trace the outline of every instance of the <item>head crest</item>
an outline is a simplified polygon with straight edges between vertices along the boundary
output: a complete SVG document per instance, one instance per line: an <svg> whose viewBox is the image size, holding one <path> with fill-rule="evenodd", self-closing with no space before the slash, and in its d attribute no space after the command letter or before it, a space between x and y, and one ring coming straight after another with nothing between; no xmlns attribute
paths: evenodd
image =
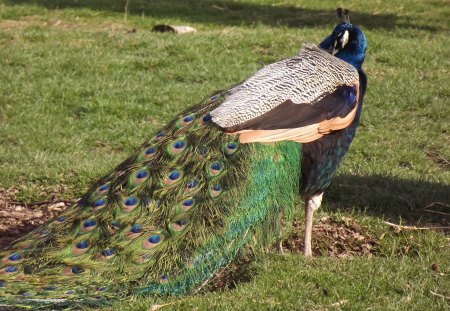
<svg viewBox="0 0 450 311"><path fill-rule="evenodd" d="M341 23L343 23L350 24L349 11L348 9L338 8L337 9L337 14L341 21Z"/></svg>

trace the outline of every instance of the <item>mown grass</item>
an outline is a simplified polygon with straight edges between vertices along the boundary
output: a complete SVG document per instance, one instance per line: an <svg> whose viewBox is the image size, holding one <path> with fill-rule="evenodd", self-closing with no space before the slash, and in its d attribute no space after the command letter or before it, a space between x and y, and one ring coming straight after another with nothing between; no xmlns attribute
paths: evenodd
<svg viewBox="0 0 450 311"><path fill-rule="evenodd" d="M4 0L0 4L0 187L19 189L16 200L35 201L44 199L57 188L59 198L79 197L92 181L109 171L176 113L197 102L215 90L224 88L244 79L261 66L260 62L267 63L295 54L303 42L320 42L337 24L333 16L336 3L331 1L271 1L267 0L227 1L130 1L128 12L124 14L124 1ZM448 221L448 216L424 211L424 207L434 202L448 204L440 211L449 213L450 196L449 59L449 30L450 10L444 1L417 0L388 2L348 1L341 3L352 10L352 20L366 31L369 43L365 68L369 81L362 120L357 137L335 181L328 192L324 208L317 216L352 217L382 239L378 256L347 259L319 258L308 260L296 254L279 255L275 252L258 258L252 266L253 277L232 290L179 298L125 302L114 308L144 310L155 304L173 303L167 309L306 309L311 310L340 308L347 310L441 310L449 308L448 301L432 293L450 296L450 261L448 241L443 234L426 231L391 232L382 222L386 219L421 226ZM152 33L150 27L160 23L191 25L199 32L180 36ZM440 265L440 271L431 270L432 263Z"/></svg>

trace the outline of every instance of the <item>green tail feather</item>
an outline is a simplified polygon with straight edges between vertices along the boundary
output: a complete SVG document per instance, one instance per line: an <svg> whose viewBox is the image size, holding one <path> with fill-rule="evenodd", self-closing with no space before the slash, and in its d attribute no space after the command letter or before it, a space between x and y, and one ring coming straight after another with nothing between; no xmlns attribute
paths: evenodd
<svg viewBox="0 0 450 311"><path fill-rule="evenodd" d="M294 198L299 189L300 163L300 145L293 142L285 142L272 145L240 145L237 136L226 134L211 122L208 112L218 106L226 96L224 91L179 116L162 131L151 139L107 176L96 183L80 201L61 215L21 239L0 254L0 302L45 303L68 303L81 300L87 303L96 303L128 295L183 294L189 292L205 280L212 277L215 271L232 260L245 245L254 244L264 247L280 236L282 218L292 219Z"/></svg>

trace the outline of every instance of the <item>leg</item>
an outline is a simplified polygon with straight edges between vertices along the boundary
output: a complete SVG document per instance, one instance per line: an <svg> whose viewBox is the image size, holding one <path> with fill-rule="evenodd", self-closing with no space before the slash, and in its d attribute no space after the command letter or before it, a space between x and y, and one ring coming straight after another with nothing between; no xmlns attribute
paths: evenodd
<svg viewBox="0 0 450 311"><path fill-rule="evenodd" d="M304 255L308 257L312 256L311 242L312 230L313 217L314 211L320 207L322 199L323 192L319 194L311 197L307 197L305 200L305 228L304 251Z"/></svg>

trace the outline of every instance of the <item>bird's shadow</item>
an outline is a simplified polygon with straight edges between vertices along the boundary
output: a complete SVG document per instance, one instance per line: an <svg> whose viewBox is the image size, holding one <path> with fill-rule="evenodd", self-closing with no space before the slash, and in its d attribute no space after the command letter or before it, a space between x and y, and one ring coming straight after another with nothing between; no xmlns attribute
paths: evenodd
<svg viewBox="0 0 450 311"><path fill-rule="evenodd" d="M335 177L332 185L326 192L326 204L325 208L330 211L343 210L351 210L364 213L369 216L377 217L397 223L420 226L429 223L440 224L447 227L450 220L450 185L435 183L424 181L419 181L388 177L379 175L365 176L359 176L342 174Z"/></svg>
<svg viewBox="0 0 450 311"><path fill-rule="evenodd" d="M135 0L129 1L101 0L6 0L3 2L10 5L27 4L33 4L50 9L82 9L86 8L98 11L106 11L125 14L145 17L150 16L161 19L175 19L187 22L210 24L218 24L226 26L245 26L257 24L262 24L274 27L314 27L324 25L335 26L337 19L333 18L334 6L327 10L303 8L299 5L262 4L239 2L228 0L198 0L194 1L176 0ZM363 25L365 29L377 29L412 28L433 31L438 29L431 26L419 25L412 17L404 16L400 17L391 13L373 13L354 11L350 7L352 22Z"/></svg>

